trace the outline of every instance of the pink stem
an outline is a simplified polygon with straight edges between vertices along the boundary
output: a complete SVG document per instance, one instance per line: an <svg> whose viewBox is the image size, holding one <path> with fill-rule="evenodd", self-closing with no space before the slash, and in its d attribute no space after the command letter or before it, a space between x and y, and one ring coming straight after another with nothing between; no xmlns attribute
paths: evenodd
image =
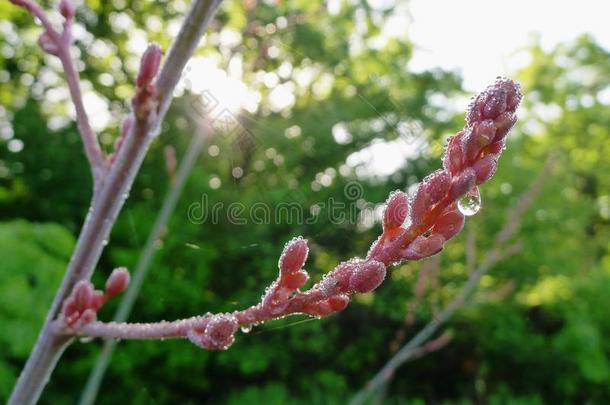
<svg viewBox="0 0 610 405"><path fill-rule="evenodd" d="M70 53L72 17L65 20L64 31L60 34L52 25L45 12L35 1L29 0L19 0L14 3L24 8L41 21L45 31L49 37L57 47L57 56L61 61L73 103L75 107L77 124L87 157L91 167L94 184L94 195L98 191L100 184L107 169L104 156L97 140L97 136L90 125L88 116L85 109L80 86L80 77Z"/></svg>
<svg viewBox="0 0 610 405"><path fill-rule="evenodd" d="M86 325L77 332L78 335L93 337L115 338L126 339L160 339L185 337L188 330L196 326L204 326L209 316L197 316L170 322L165 321L153 323L123 323L111 322L107 323L101 322L94 322Z"/></svg>
<svg viewBox="0 0 610 405"><path fill-rule="evenodd" d="M76 119L79 130L86 154L91 166L94 183L94 191L98 190L104 177L108 170L103 153L98 142L97 137L90 124L88 116L86 112L79 83L80 79L79 74L74 64L70 54L69 45L66 41L58 41L62 44L59 48L58 56L62 64L69 89L76 113Z"/></svg>

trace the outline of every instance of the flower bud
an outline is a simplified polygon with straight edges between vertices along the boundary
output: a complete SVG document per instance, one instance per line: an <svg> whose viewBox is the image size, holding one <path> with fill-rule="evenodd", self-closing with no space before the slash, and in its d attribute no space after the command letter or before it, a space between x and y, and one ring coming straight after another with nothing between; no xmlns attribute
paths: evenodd
<svg viewBox="0 0 610 405"><path fill-rule="evenodd" d="M383 225L385 230L394 229L400 227L404 222L408 213L409 207L408 198L406 194L401 191L397 191L390 193L384 213Z"/></svg>
<svg viewBox="0 0 610 405"><path fill-rule="evenodd" d="M507 92L505 88L499 87L494 88L488 93L482 109L483 118L490 118L494 119L506 111L507 107Z"/></svg>
<svg viewBox="0 0 610 405"><path fill-rule="evenodd" d="M486 120L481 122L475 122L472 127L463 140L463 147L465 152L466 160L470 162L474 160L479 154L484 146L486 146L491 143L495 136L495 131L494 122L490 120Z"/></svg>
<svg viewBox="0 0 610 405"><path fill-rule="evenodd" d="M493 155L497 158L505 148L505 138L504 140L496 141L484 148L483 155L484 156Z"/></svg>
<svg viewBox="0 0 610 405"><path fill-rule="evenodd" d="M213 315L207 324L203 333L197 328L190 329L187 333L187 338L193 343L203 348L217 350L226 350L234 341L234 335L240 325L237 320L233 315L225 314L221 314L217 315Z"/></svg>
<svg viewBox="0 0 610 405"><path fill-rule="evenodd" d="M465 220L464 215L454 209L453 210L446 212L439 217L436 221L432 229L432 234L439 234L443 236L446 241L451 239L460 232L463 227Z"/></svg>
<svg viewBox="0 0 610 405"><path fill-rule="evenodd" d="M328 302L332 310L335 312L341 311L346 308L350 301L349 296L342 294L338 295L335 295L328 298Z"/></svg>
<svg viewBox="0 0 610 405"><path fill-rule="evenodd" d="M75 7L72 1L70 0L61 0L58 7L61 15L67 20L69 20L73 18L75 14Z"/></svg>
<svg viewBox="0 0 610 405"><path fill-rule="evenodd" d="M99 290L95 290L93 294L92 300L91 303L91 308L96 311L100 309L106 301L104 294L100 291Z"/></svg>
<svg viewBox="0 0 610 405"><path fill-rule="evenodd" d="M475 171L471 168L467 168L457 176L453 178L451 186L449 193L450 199L454 200L460 197L465 194L475 186Z"/></svg>
<svg viewBox="0 0 610 405"><path fill-rule="evenodd" d="M79 319L82 324L88 324L93 322L97 320L97 316L96 312L92 309L87 309L83 311L84 312L80 315Z"/></svg>
<svg viewBox="0 0 610 405"><path fill-rule="evenodd" d="M74 287L73 294L77 308L81 311L85 309L90 307L92 302L94 290L92 285L89 281L85 280L80 280Z"/></svg>
<svg viewBox="0 0 610 405"><path fill-rule="evenodd" d="M136 81L136 87L143 88L150 84L158 72L160 65L161 55L161 51L158 45L154 44L149 44L141 59L140 68Z"/></svg>
<svg viewBox="0 0 610 405"><path fill-rule="evenodd" d="M107 296L112 297L117 295L121 293L126 289L128 285L130 280L130 276L128 271L125 267L121 267L113 270L113 271L106 281L105 290Z"/></svg>
<svg viewBox="0 0 610 405"><path fill-rule="evenodd" d="M444 198L449 190L451 183L451 177L449 173L445 170L437 170L427 177L424 181L424 185L426 196L426 205L433 205L440 201L443 197Z"/></svg>
<svg viewBox="0 0 610 405"><path fill-rule="evenodd" d="M62 314L67 318L71 316L76 313L77 315L78 313L78 309L77 305L76 300L73 295L69 295L64 301L62 307Z"/></svg>
<svg viewBox="0 0 610 405"><path fill-rule="evenodd" d="M238 325L238 321L234 316L230 315L214 315L208 324L205 331L205 335L209 336L212 341L220 343L227 340L237 331Z"/></svg>
<svg viewBox="0 0 610 405"><path fill-rule="evenodd" d="M494 125L496 129L495 137L494 138L494 142L496 142L504 139L510 130L516 122L517 118L512 112L507 111L499 116L494 121Z"/></svg>
<svg viewBox="0 0 610 405"><path fill-rule="evenodd" d="M371 291L377 288L383 281L386 275L386 269L384 264L373 260L367 262L359 263L356 268L350 279L350 288L357 292L363 293Z"/></svg>
<svg viewBox="0 0 610 405"><path fill-rule="evenodd" d="M491 178L495 172L497 165L496 157L493 155L488 155L483 158L477 161L472 167L475 172L476 180L476 184L481 184L485 182Z"/></svg>
<svg viewBox="0 0 610 405"><path fill-rule="evenodd" d="M301 237L298 237L293 239L286 244L283 252L280 257L278 266L282 274L288 274L298 272L303 267L308 255L308 250L307 241Z"/></svg>
<svg viewBox="0 0 610 405"><path fill-rule="evenodd" d="M461 140L464 133L463 131L450 138L450 139L445 152L443 156L443 166L445 170L452 174L458 173L462 169L463 161L464 163L463 157L462 142Z"/></svg>
<svg viewBox="0 0 610 405"><path fill-rule="evenodd" d="M303 286L307 282L309 277L307 273L303 271L296 271L298 272L288 274L284 276L282 280L282 284L287 288L291 290L295 290Z"/></svg>
<svg viewBox="0 0 610 405"><path fill-rule="evenodd" d="M417 225L422 222L428 208L427 203L427 197L424 184L420 183L411 202L409 213L410 217L410 221L412 225Z"/></svg>
<svg viewBox="0 0 610 405"><path fill-rule="evenodd" d="M437 253L442 250L445 239L442 235L438 234L432 234L427 237L421 236L417 237L409 246L409 250L411 250L417 257L422 258L431 256Z"/></svg>
<svg viewBox="0 0 610 405"><path fill-rule="evenodd" d="M334 311L330 304L328 300L323 300L318 302L312 303L306 306L303 310L303 312L313 316L321 317L331 315Z"/></svg>
<svg viewBox="0 0 610 405"><path fill-rule="evenodd" d="M471 125L475 122L488 118L494 120L507 111L513 113L520 102L522 96L518 85L509 79L503 78L499 78L483 92L476 96L470 106L467 116L467 124Z"/></svg>
<svg viewBox="0 0 610 405"><path fill-rule="evenodd" d="M342 292L348 292L350 288L350 280L353 274L357 268L357 263L353 262L343 262L338 265L327 277L328 279L333 281L334 285L335 291Z"/></svg>

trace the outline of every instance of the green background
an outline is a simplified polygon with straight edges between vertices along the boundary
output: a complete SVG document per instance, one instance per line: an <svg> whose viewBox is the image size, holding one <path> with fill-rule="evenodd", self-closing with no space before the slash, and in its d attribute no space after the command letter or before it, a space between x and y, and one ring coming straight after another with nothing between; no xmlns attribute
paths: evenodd
<svg viewBox="0 0 610 405"><path fill-rule="evenodd" d="M364 2L345 3L337 15L329 15L317 1L284 1L277 4L230 1L224 4L197 54L216 56L224 68L235 58L243 60L243 82L262 97L257 112L243 111L238 117L245 139L218 133L203 150L158 247L151 270L130 319L144 322L245 308L255 303L277 272L277 260L285 242L298 234L310 239L311 254L306 266L315 281L342 260L363 255L380 231L380 222L332 221L324 203L330 199L370 211L396 189L406 189L439 166L445 138L463 127L463 114L433 100L467 98L458 73L437 69L414 73L407 68L414 47L407 37L351 53L348 38L361 36L365 44L377 36L391 10L373 10ZM415 308L415 321L406 331L408 339L458 292L468 278L467 243L476 244L475 260L480 262L507 218L507 214L553 152L558 161L513 239L523 243L523 251L498 263L482 281L479 289L446 327L453 339L446 347L400 368L387 389L386 402L469 403L608 403L610 399L610 110L601 93L610 89L610 53L587 35L545 52L537 42L530 44L531 63L511 76L522 84L525 100L496 176L481 188L483 207L440 255L439 271ZM36 46L40 29L25 12L2 1L0 38L0 289L0 400L6 399L27 356L65 268L88 207L91 182L75 124L55 125L70 107L66 101L50 101L53 91L64 88L56 63ZM353 395L391 357L393 339L403 323L423 263L411 262L392 268L385 283L374 293L357 296L345 312L318 321L296 316L255 327L249 334L238 333L235 344L226 352L206 352L185 341L120 341L103 383L98 403L272 403L341 403ZM104 148L111 151L119 123L128 107L138 59L126 46L132 31L113 28L113 21L127 16L142 33L166 50L172 38L167 34L184 13L184 1L88 1L77 12L77 20L93 37L75 42L85 63L81 78L109 103L113 121L100 135ZM181 158L198 120L192 109L194 97L187 91L175 100L158 139L153 143L92 280L100 287L114 266L134 267L170 182L163 151L170 144ZM389 177L368 173L365 167L345 167L347 157L378 140L396 141L403 123L412 124L427 147ZM209 204L242 203L246 213L256 204L299 203L309 224L285 219L234 225L222 214L218 221L190 222L188 208L206 196ZM40 403L75 403L102 344L98 341L73 344L64 355ZM280 76L281 82L295 82L299 70L313 71L311 83L295 84L296 100L292 107L274 112L260 72L278 72L283 62L291 63L293 71ZM351 132L351 142L337 143L331 133L339 122ZM343 190L357 180L362 198L355 202ZM92 53L94 38L111 50L104 57ZM117 304L111 301L100 313L100 319L110 319ZM237 43L222 44L226 32L239 34ZM237 165L244 171L238 180L230 174ZM217 157L207 151L212 143L221 150ZM209 184L212 177L221 179L220 189ZM357 30L356 19L364 20L365 32ZM23 150L14 151L15 139L23 141ZM310 208L318 204L318 216L310 216Z"/></svg>

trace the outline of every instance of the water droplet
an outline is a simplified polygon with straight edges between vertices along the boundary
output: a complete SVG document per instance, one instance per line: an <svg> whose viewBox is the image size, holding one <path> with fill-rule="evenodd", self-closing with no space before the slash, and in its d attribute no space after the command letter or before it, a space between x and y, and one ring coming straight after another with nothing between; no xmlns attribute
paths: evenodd
<svg viewBox="0 0 610 405"><path fill-rule="evenodd" d="M93 337L82 337L79 339L80 343L88 343L93 341Z"/></svg>
<svg viewBox="0 0 610 405"><path fill-rule="evenodd" d="M241 327L241 331L244 333L249 333L252 329L252 325L244 325Z"/></svg>
<svg viewBox="0 0 610 405"><path fill-rule="evenodd" d="M476 214L480 210L481 204L481 199L478 187L475 187L465 195L459 199L458 204L458 208L461 213L466 216L471 216Z"/></svg>

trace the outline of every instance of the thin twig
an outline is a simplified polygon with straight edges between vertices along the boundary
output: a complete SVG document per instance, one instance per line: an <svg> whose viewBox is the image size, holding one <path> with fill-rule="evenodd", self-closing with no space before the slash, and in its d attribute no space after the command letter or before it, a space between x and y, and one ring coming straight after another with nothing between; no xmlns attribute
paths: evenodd
<svg viewBox="0 0 610 405"><path fill-rule="evenodd" d="M69 46L61 47L58 55L64 70L66 79L75 109L77 125L79 130L86 154L91 166L94 186L94 195L100 187L104 177L108 170L106 162L95 133L90 125L88 116L85 109L81 91L79 74L70 55L70 51Z"/></svg>
<svg viewBox="0 0 610 405"><path fill-rule="evenodd" d="M44 29L43 35L51 41L55 48L53 54L58 57L62 65L76 114L77 125L92 172L94 188L94 194L99 190L100 184L107 169L104 155L100 147L97 137L90 124L88 116L85 109L80 84L80 78L72 57L70 52L70 48L72 41L71 30L73 19L73 15L65 19L62 33L57 31L48 18L44 10L34 0L20 0L14 2L18 5L26 9L34 16L39 19Z"/></svg>

